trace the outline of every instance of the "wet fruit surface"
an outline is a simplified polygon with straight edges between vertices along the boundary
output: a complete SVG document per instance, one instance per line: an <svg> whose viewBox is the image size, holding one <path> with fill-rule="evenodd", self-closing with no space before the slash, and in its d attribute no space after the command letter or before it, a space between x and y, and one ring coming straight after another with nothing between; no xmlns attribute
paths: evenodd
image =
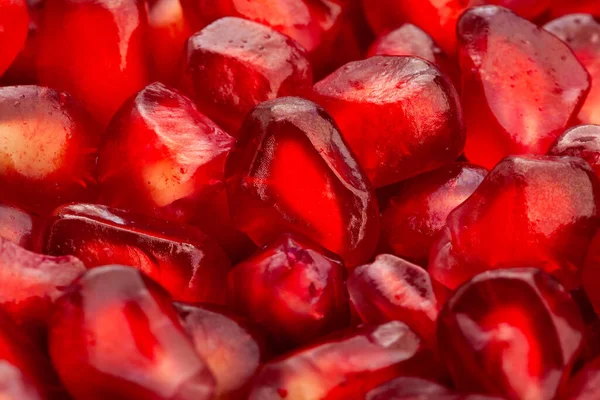
<svg viewBox="0 0 600 400"><path fill-rule="evenodd" d="M27 7L25 0L2 0L0 3L0 77L6 71L24 45L27 35L29 21L29 17Z"/></svg>
<svg viewBox="0 0 600 400"><path fill-rule="evenodd" d="M376 56L363 61L352 62L339 69L314 86L315 100L328 111L339 125L342 134L375 187L387 185L436 168L457 158L462 151L465 139L461 108L457 93L449 80L430 64L420 59L412 57L388 57Z"/></svg>
<svg viewBox="0 0 600 400"><path fill-rule="evenodd" d="M462 15L457 27L460 49L463 101L467 131L465 154L468 160L490 169L505 156L516 154L545 154L554 141L577 115L590 86L589 75L565 44L546 31L500 7L488 6L473 8ZM511 69L499 67L507 62L511 64Z"/></svg>
<svg viewBox="0 0 600 400"><path fill-rule="evenodd" d="M304 51L297 43L276 31L258 23L237 18L228 17L216 21L191 37L188 42L184 62L185 76L183 84L186 90L195 100L200 110L219 124L230 134L236 137L246 114L255 106L261 102L283 96L296 95L306 95L312 83L312 70Z"/></svg>
<svg viewBox="0 0 600 400"><path fill-rule="evenodd" d="M234 222L258 244L268 243L283 232L296 232L307 236L331 251L341 256L347 266L354 266L369 259L373 255L379 228L379 212L373 192L368 181L342 139L333 119L322 108L307 100L288 97L262 103L249 114L240 134L240 138L229 156L226 168L227 188L230 208Z"/></svg>
<svg viewBox="0 0 600 400"><path fill-rule="evenodd" d="M171 299L162 288L133 268L111 266L90 270L67 289L65 295L60 298L50 326L50 351L53 363L68 391L77 399L104 399L108 398L200 400L211 399L215 389L215 380L207 366L194 351L194 346L179 324L177 314L171 303Z"/></svg>
<svg viewBox="0 0 600 400"><path fill-rule="evenodd" d="M67 202L92 200L96 194L94 173L96 154L99 138L99 132L88 115L74 99L66 93L37 86L0 87L0 90L0 183L3 188L0 199L5 202L17 205L31 212L40 213L48 212L57 206Z"/></svg>
<svg viewBox="0 0 600 400"><path fill-rule="evenodd" d="M523 156L506 158L490 172L472 196L450 213L443 231L433 248L428 268L433 279L450 288L454 289L478 273L491 269L530 266L538 267L554 275L569 288L575 288L580 284L581 272L586 252L595 231L598 218L599 190L597 179L590 167L581 158L569 157Z"/></svg>
<svg viewBox="0 0 600 400"><path fill-rule="evenodd" d="M165 287L176 300L185 301L204 301L218 303L223 303L226 296L226 276L231 264L224 252L215 242L200 231L192 227L144 217L134 213L104 206L88 204L75 204L62 207L56 210L48 222L44 238L43 249L45 254L60 255L73 254L82 260L88 268L111 264L131 265L143 272Z"/></svg>
<svg viewBox="0 0 600 400"><path fill-rule="evenodd" d="M228 302L231 307L256 322L271 335L273 341L285 346L291 344L296 345L308 343L319 337L347 326L349 317L347 295L345 291L345 269L338 257L304 239L288 235L283 235L231 270L228 277Z"/></svg>
<svg viewBox="0 0 600 400"><path fill-rule="evenodd" d="M555 397L568 377L583 336L583 324L576 305L561 285L547 274L535 268L491 271L480 274L457 290L439 315L438 336L440 353L449 368L458 389L501 395L509 399L551 399Z"/></svg>
<svg viewBox="0 0 600 400"><path fill-rule="evenodd" d="M33 245L33 233L38 221L36 217L17 207L3 204L0 204L0 237L1 237L19 245L20 246L27 249L32 249Z"/></svg>
<svg viewBox="0 0 600 400"><path fill-rule="evenodd" d="M580 157L584 159L592 168L597 176L600 177L600 126L594 125L582 125L570 129L560 136L548 153L550 155Z"/></svg>

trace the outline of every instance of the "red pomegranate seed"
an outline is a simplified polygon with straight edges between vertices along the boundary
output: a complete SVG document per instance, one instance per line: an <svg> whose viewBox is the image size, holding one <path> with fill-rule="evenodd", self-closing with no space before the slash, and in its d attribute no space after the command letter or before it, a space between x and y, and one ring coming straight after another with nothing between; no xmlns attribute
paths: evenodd
<svg viewBox="0 0 600 400"><path fill-rule="evenodd" d="M62 293L62 289L67 286L86 270L84 264L76 258L71 256L55 257L37 254L26 250L11 242L0 238L0 280L2 288L0 292L0 308L11 316L14 321L35 335L44 333L46 323L55 301Z"/></svg>
<svg viewBox="0 0 600 400"><path fill-rule="evenodd" d="M350 274L347 285L351 302L363 321L367 323L376 324L394 320L402 321L423 338L428 344L433 344L435 340L435 325L440 305L436 298L430 278L426 270L394 256L385 254L377 256L373 263L364 265L357 268Z"/></svg>
<svg viewBox="0 0 600 400"><path fill-rule="evenodd" d="M567 391L564 397L565 399L574 400L594 400L600 397L600 356L587 364L578 372L574 376L569 382Z"/></svg>
<svg viewBox="0 0 600 400"><path fill-rule="evenodd" d="M60 204L75 201L85 201L93 199L96 195L94 173L96 161L96 150L100 137L89 116L68 94L37 86L0 87L0 171L1 201L17 205L31 212L40 213L49 212Z"/></svg>
<svg viewBox="0 0 600 400"><path fill-rule="evenodd" d="M251 380L255 375L264 356L264 340L257 336L256 332L243 320L232 315L224 310L220 310L213 306L200 305L196 306L179 303L175 303L185 329L191 335L197 352L206 363L216 378L216 399L242 399L247 393Z"/></svg>
<svg viewBox="0 0 600 400"><path fill-rule="evenodd" d="M552 21L545 25L544 28L565 42L574 53L577 58L586 69L591 77L591 89L578 115L579 121L584 124L600 124L600 85L594 83L600 79L600 43L597 38L600 36L600 23L592 16L588 14L572 14Z"/></svg>
<svg viewBox="0 0 600 400"><path fill-rule="evenodd" d="M553 18L568 14L577 13L587 13L595 15L600 17L600 3L597 2L597 0L571 0L567 1L561 0L551 0L550 14Z"/></svg>
<svg viewBox="0 0 600 400"><path fill-rule="evenodd" d="M47 2L43 14L43 23L39 32L39 50L37 59L38 75L41 84L67 91L83 102L86 107L99 122L106 126L114 114L125 100L146 85L148 78L145 38L147 30L146 16L143 2L135 0L112 1L102 0L55 0Z"/></svg>
<svg viewBox="0 0 600 400"><path fill-rule="evenodd" d="M460 395L433 381L419 378L407 377L399 377L376 388L367 393L365 400L504 400L497 397L493 397L485 395Z"/></svg>
<svg viewBox="0 0 600 400"><path fill-rule="evenodd" d="M52 366L46 356L28 339L14 322L2 311L0 315L0 398L8 400L27 400L66 399L67 397L60 385Z"/></svg>
<svg viewBox="0 0 600 400"><path fill-rule="evenodd" d="M581 269L588 246L595 231L600 207L600 188L591 168L580 157L520 156L506 158L491 171L474 193L448 216L446 227L433 248L428 269L433 279L449 288L454 289L478 273L491 269L531 266L538 267L560 279L568 288L579 287Z"/></svg>
<svg viewBox="0 0 600 400"><path fill-rule="evenodd" d="M398 376L406 375L426 378L437 379L443 375L430 352L422 344L420 338L398 320L381 325L356 329L308 348L301 349L278 360L270 362L263 367L256 380L248 400L275 400L279 399L294 400L339 400L353 398L361 398L371 389Z"/></svg>
<svg viewBox="0 0 600 400"><path fill-rule="evenodd" d="M26 0L0 0L0 78L22 49L27 38L29 17Z"/></svg>
<svg viewBox="0 0 600 400"><path fill-rule="evenodd" d="M444 228L447 216L473 193L487 174L487 169L466 163L452 163L438 169L401 182L383 189L380 194L382 209L380 247L382 251L389 252L414 262L422 266L426 266L431 248L439 232Z"/></svg>
<svg viewBox="0 0 600 400"><path fill-rule="evenodd" d="M119 208L128 209L158 218L184 222L195 222L205 232L216 239L232 253L245 250L247 238L232 227L227 206L224 178L225 159L235 140L199 111L189 99L160 83L152 83L124 104L109 126L99 150L98 177L100 188L100 202Z"/></svg>
<svg viewBox="0 0 600 400"><path fill-rule="evenodd" d="M460 288L446 304L438 318L438 336L439 352L449 368L458 389L500 395L508 399L552 399L561 391L561 386L566 380L581 344L583 333L583 324L576 305L565 290L552 277L540 270L527 268L489 271L477 276Z"/></svg>
<svg viewBox="0 0 600 400"><path fill-rule="evenodd" d="M17 207L4 204L0 204L0 237L8 240L26 249L32 249L33 245L33 239L34 229L37 229L38 219L33 215Z"/></svg>
<svg viewBox="0 0 600 400"><path fill-rule="evenodd" d="M312 71L304 50L291 39L268 27L258 23L228 16L213 23L191 37L188 42L184 62L185 76L182 84L187 92L192 96L201 111L218 123L230 134L236 136L246 114L255 106L264 101L287 95L305 95L309 90L312 83Z"/></svg>
<svg viewBox="0 0 600 400"><path fill-rule="evenodd" d="M74 398L91 400L112 398L116 399L197 400L212 399L215 387L215 380L207 366L196 353L193 345L179 324L176 311L171 304L171 299L158 285L133 268L110 266L90 270L68 288L66 294L59 299L52 319L49 342L52 361L68 391Z"/></svg>
<svg viewBox="0 0 600 400"><path fill-rule="evenodd" d="M594 171L596 176L600 177L600 126L594 125L582 125L567 130L563 135L559 137L557 141L549 151L548 155L565 156L580 157L587 161Z"/></svg>
<svg viewBox="0 0 600 400"><path fill-rule="evenodd" d="M45 234L43 253L54 255L74 255L81 259L88 268L111 264L131 265L145 273L166 288L176 300L194 302L204 301L208 302L223 303L226 297L226 277L230 267L230 263L222 249L211 239L193 227L145 217L122 210L109 208L105 206L86 204L75 204L62 207L56 210L48 222Z"/></svg>
<svg viewBox="0 0 600 400"><path fill-rule="evenodd" d="M180 0L148 0L148 31L150 47L150 53L152 61L153 76L160 81L172 84L176 84L182 55L186 42L193 32L184 16L184 14Z"/></svg>
<svg viewBox="0 0 600 400"><path fill-rule="evenodd" d="M347 266L351 267L366 261L372 256L377 242L379 227L379 212L374 194L366 178L345 144L333 119L322 108L307 100L289 97L266 102L256 107L248 116L239 138L226 163L227 189L232 216L238 227L258 244L268 244L282 233L295 232L307 236L329 250L341 256Z"/></svg>
<svg viewBox="0 0 600 400"><path fill-rule="evenodd" d="M370 47L368 51L368 57L379 55L400 56L412 56L421 58L435 65L454 82L457 87L460 80L458 68L427 33L411 23L406 23L398 28L390 32L379 37Z"/></svg>
<svg viewBox="0 0 600 400"><path fill-rule="evenodd" d="M228 277L228 298L230 306L256 323L271 335L272 339L283 347L308 343L319 337L347 326L349 321L348 301L345 289L345 269L338 257L303 239L286 234L271 243L249 258L232 269Z"/></svg>
<svg viewBox="0 0 600 400"><path fill-rule="evenodd" d="M435 68L429 63L415 57L388 57L379 56L360 61L352 62L334 72L314 86L316 101L328 111L339 125L342 134L375 187L381 187L433 169L455 160L462 152L465 136L459 99L453 85Z"/></svg>
<svg viewBox="0 0 600 400"><path fill-rule="evenodd" d="M300 44L309 54L311 62L319 73L325 72L338 62L344 63L357 58L355 43L342 43L358 40L354 37L348 36L344 26L350 22L352 8L348 0L265 0L258 2L231 0L182 0L190 18L199 29L222 17L232 16L254 21L268 26L290 37Z"/></svg>
<svg viewBox="0 0 600 400"><path fill-rule="evenodd" d="M466 157L476 164L491 168L508 154L545 154L555 140L577 115L590 86L588 74L565 44L546 31L500 7L488 6L472 8L463 15L458 24L463 101L467 128ZM503 68L510 63L511 68Z"/></svg>

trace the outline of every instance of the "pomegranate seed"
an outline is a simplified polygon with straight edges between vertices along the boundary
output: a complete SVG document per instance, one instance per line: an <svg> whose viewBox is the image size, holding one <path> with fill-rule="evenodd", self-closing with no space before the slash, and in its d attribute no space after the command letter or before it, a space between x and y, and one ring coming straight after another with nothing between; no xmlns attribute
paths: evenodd
<svg viewBox="0 0 600 400"><path fill-rule="evenodd" d="M508 399L553 399L568 376L573 362L580 347L583 334L583 324L576 305L565 290L552 277L540 270L528 268L490 271L478 275L460 288L446 304L439 316L438 323L438 341L440 354L449 368L458 389L500 395Z"/></svg>
<svg viewBox="0 0 600 400"><path fill-rule="evenodd" d="M155 283L133 268L110 266L91 270L75 281L58 301L51 325L49 342L52 361L70 394L79 399L99 399L116 398L120 399L193 400L213 399L215 383L213 376L206 365L195 352L193 345L179 324L176 310L172 307L169 296Z"/></svg>
<svg viewBox="0 0 600 400"><path fill-rule="evenodd" d="M183 85L195 100L199 109L219 124L230 134L236 136L246 114L256 105L264 101L287 95L302 95L308 92L312 83L312 71L304 50L291 39L262 24L228 16L213 23L191 37L188 42L184 63L185 75Z"/></svg>
<svg viewBox="0 0 600 400"><path fill-rule="evenodd" d="M565 42L574 53L577 58L586 69L591 77L591 89L578 115L579 122L586 124L600 124L600 89L600 85L594 84L600 77L600 44L597 39L600 34L600 24L593 16L585 14L572 14L552 21L545 25L544 28Z"/></svg>
<svg viewBox="0 0 600 400"><path fill-rule="evenodd" d="M99 134L88 115L68 94L36 86L16 86L0 88L0 169L0 185L3 189L0 197L1 201L17 205L35 213L45 213L66 202L90 200L96 196L94 175Z"/></svg>
<svg viewBox="0 0 600 400"><path fill-rule="evenodd" d="M148 79L146 47L144 43L147 27L143 1L132 0L114 1L82 0L54 0L47 2L43 15L43 22L39 34L39 50L37 59L38 75L41 84L67 91L83 102L86 107L99 122L106 126L114 114L125 100L146 85Z"/></svg>
<svg viewBox="0 0 600 400"><path fill-rule="evenodd" d="M88 268L111 264L131 265L145 273L166 288L176 300L193 302L200 301L223 303L226 297L226 276L231 264L222 249L213 241L198 230L192 227L144 217L127 211L109 208L105 206L86 204L72 204L57 209L49 220L46 228L43 253L54 255L74 255L81 259Z"/></svg>
<svg viewBox="0 0 600 400"><path fill-rule="evenodd" d="M571 400L594 400L600 396L600 356L587 364L570 380L567 392L564 398Z"/></svg>
<svg viewBox="0 0 600 400"><path fill-rule="evenodd" d="M26 250L11 242L0 238L0 282L2 282L2 291L0 291L0 308L11 316L14 321L34 335L43 335L47 320L55 301L62 293L62 289L73 281L86 270L84 264L76 258L71 256L55 257L37 254Z"/></svg>
<svg viewBox="0 0 600 400"><path fill-rule="evenodd" d="M341 256L347 266L352 267L368 260L372 255L377 243L379 227L379 212L374 194L366 178L342 139L333 119L320 107L310 101L298 98L283 98L263 103L255 108L248 116L239 138L226 163L227 190L232 217L237 226L257 243L261 245L271 242L282 233L293 232L305 235L329 250Z"/></svg>
<svg viewBox="0 0 600 400"><path fill-rule="evenodd" d="M207 364L216 379L216 399L232 399L245 398L251 380L255 375L264 356L263 341L251 327L243 320L213 306L201 305L197 306L174 303L183 321L183 325L192 338L197 352Z"/></svg>
<svg viewBox="0 0 600 400"><path fill-rule="evenodd" d="M347 284L351 302L364 322L376 324L394 320L403 321L429 344L433 344L435 339L435 325L440 305L436 299L429 275L424 269L394 256L385 254L377 256L373 263L364 265L355 269L350 275Z"/></svg>
<svg viewBox="0 0 600 400"><path fill-rule="evenodd" d="M0 78L11 64L23 47L27 36L29 20L29 16L25 0L0 0Z"/></svg>
<svg viewBox="0 0 600 400"><path fill-rule="evenodd" d="M536 266L557 277L568 289L579 286L581 269L587 249L595 232L600 206L600 189L597 179L588 165L582 159L573 157L517 156L504 159L487 176L471 197L451 212L439 240L433 247L428 269L433 279L449 288L454 289L478 273L491 269L531 266Z"/></svg>
<svg viewBox="0 0 600 400"><path fill-rule="evenodd" d="M377 56L366 60L349 63L315 85L316 101L326 109L340 126L341 132L375 187L381 187L433 169L455 160L462 153L465 137L460 104L457 93L451 83L432 65L420 59L411 57L389 57Z"/></svg>
<svg viewBox="0 0 600 400"><path fill-rule="evenodd" d="M463 163L453 163L433 171L401 182L381 190L382 210L380 244L381 249L412 261L426 267L431 248L437 235L444 228L447 216L473 193L487 174L487 170L471 164Z"/></svg>
<svg viewBox="0 0 600 400"><path fill-rule="evenodd" d="M302 399L307 400L337 400L353 398L361 398L371 389L398 376L405 375L435 379L443 375L430 352L422 344L420 338L405 325L397 320L381 325L356 329L308 348L301 349L280 359L266 364L258 375L248 400Z"/></svg>
<svg viewBox="0 0 600 400"><path fill-rule="evenodd" d="M228 297L230 305L259 325L272 336L273 340L285 347L290 344L298 345L308 343L319 337L348 325L349 319L347 295L345 291L345 269L338 257L303 239L286 234L266 246L250 258L234 267L228 275Z"/></svg>
<svg viewBox="0 0 600 400"><path fill-rule="evenodd" d="M38 222L36 217L17 207L4 204L0 204L0 237L8 240L26 249L32 249L33 245L33 238L34 226L37 227Z"/></svg>
<svg viewBox="0 0 600 400"><path fill-rule="evenodd" d="M567 130L563 135L559 137L557 141L549 151L549 155L580 157L587 161L594 171L596 176L600 177L600 126L594 125L582 125Z"/></svg>
<svg viewBox="0 0 600 400"><path fill-rule="evenodd" d="M590 85L588 74L565 44L546 31L500 7L488 6L472 8L463 15L458 24L463 101L468 134L465 150L466 157L476 164L491 168L508 154L545 154L555 140L576 116L584 100ZM512 68L499 67L508 63Z"/></svg>
<svg viewBox="0 0 600 400"><path fill-rule="evenodd" d="M227 206L224 178L225 159L235 140L198 111L189 99L160 83L153 83L124 104L109 126L99 152L98 173L100 188L100 202L119 208L133 210L149 216L188 223L197 223L201 229L217 239L233 253L246 250L249 239L232 227Z"/></svg>
<svg viewBox="0 0 600 400"><path fill-rule="evenodd" d="M503 400L499 398L483 395L460 395L437 383L432 381L419 378L407 377L399 377L376 388L370 391L365 398L365 400Z"/></svg>
<svg viewBox="0 0 600 400"><path fill-rule="evenodd" d="M457 88L460 81L459 72L457 67L430 36L418 27L410 23L406 23L398 28L390 32L379 37L370 47L368 51L368 57L379 55L400 56L412 56L421 58L435 65L454 82Z"/></svg>

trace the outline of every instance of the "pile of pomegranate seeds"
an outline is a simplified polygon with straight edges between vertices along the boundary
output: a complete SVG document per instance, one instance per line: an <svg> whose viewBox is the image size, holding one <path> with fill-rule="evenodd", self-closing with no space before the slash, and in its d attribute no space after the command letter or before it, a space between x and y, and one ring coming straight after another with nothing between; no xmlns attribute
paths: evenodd
<svg viewBox="0 0 600 400"><path fill-rule="evenodd" d="M600 400L600 0L0 0L0 399L19 400Z"/></svg>

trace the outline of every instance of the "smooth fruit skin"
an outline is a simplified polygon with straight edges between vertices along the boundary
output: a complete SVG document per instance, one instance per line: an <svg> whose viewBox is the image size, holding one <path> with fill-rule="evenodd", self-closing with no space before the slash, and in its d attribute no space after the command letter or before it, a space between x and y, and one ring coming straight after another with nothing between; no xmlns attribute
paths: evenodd
<svg viewBox="0 0 600 400"><path fill-rule="evenodd" d="M523 154L545 154L555 140L575 119L584 101L590 86L589 75L567 46L555 36L501 7L487 6L473 8L463 14L458 23L457 29L460 46L460 62L462 74L462 96L467 132L465 155L469 161L491 169L505 156Z"/></svg>
<svg viewBox="0 0 600 400"><path fill-rule="evenodd" d="M179 323L176 311L171 304L171 299L161 287L135 269L121 266L108 266L90 270L71 285L59 300L52 318L49 341L52 361L71 396L79 400L111 399L150 400L208 400L214 398L215 380L207 366L195 352L194 346Z"/></svg>
<svg viewBox="0 0 600 400"><path fill-rule="evenodd" d="M567 130L559 137L548 153L549 155L579 157L583 158L592 168L596 176L600 178L600 126L596 125L580 125Z"/></svg>
<svg viewBox="0 0 600 400"><path fill-rule="evenodd" d="M284 348L305 344L334 331L348 326L349 320L348 298L345 289L346 272L343 264L337 256L302 238L284 234L232 269L228 276L228 305L253 321L271 336L271 341Z"/></svg>
<svg viewBox="0 0 600 400"><path fill-rule="evenodd" d="M26 249L31 250L33 247L34 235L37 231L39 222L37 217L17 207L5 204L0 204L0 237L10 241Z"/></svg>
<svg viewBox="0 0 600 400"><path fill-rule="evenodd" d="M458 389L499 395L509 400L550 400L555 398L570 375L571 367L582 343L583 324L576 305L567 291L550 276L542 271L531 268L488 271L478 275L457 290L451 299L447 302L438 319L438 337L439 351L450 371Z"/></svg>
<svg viewBox="0 0 600 400"><path fill-rule="evenodd" d="M434 360L432 353L424 347L419 337L404 324L398 321L393 321L382 325L360 327L265 364L255 381L248 400L325 400L362 399L366 392L398 376L414 376L435 380L440 378L443 374Z"/></svg>
<svg viewBox="0 0 600 400"><path fill-rule="evenodd" d="M308 93L312 84L312 70L304 49L290 38L260 23L233 17L225 17L214 22L192 36L188 41L184 56L184 75L182 84L184 91L192 97L201 111L216 122L231 135L237 137L239 129L247 113L259 103L279 97L296 95L302 96Z"/></svg>
<svg viewBox="0 0 600 400"><path fill-rule="evenodd" d="M226 296L226 279L231 263L222 249L211 239L197 229L189 226L142 216L131 212L92 204L72 204L58 208L48 219L43 238L43 253L53 255L75 255L89 268L116 263L133 266L158 282L178 301L224 303Z"/></svg>
<svg viewBox="0 0 600 400"><path fill-rule="evenodd" d="M0 77L6 71L23 47L27 36L29 21L29 17L26 0L0 0Z"/></svg>
<svg viewBox="0 0 600 400"><path fill-rule="evenodd" d="M426 266L431 248L440 232L445 226L447 216L473 193L489 172L485 169L474 164L462 163L452 163L435 170L381 189L378 193L381 209L381 229L379 249L383 252L389 252L422 266Z"/></svg>
<svg viewBox="0 0 600 400"><path fill-rule="evenodd" d="M377 324L397 320L404 322L430 345L435 343L436 322L441 303L436 298L433 286L427 271L420 267L392 255L384 254L377 256L374 262L356 268L349 276L347 286L351 302L364 323Z"/></svg>
<svg viewBox="0 0 600 400"><path fill-rule="evenodd" d="M260 245L267 244L283 233L289 232L302 234L331 251L341 256L347 267L353 267L368 260L373 254L377 242L379 227L379 211L373 191L367 179L343 140L333 119L323 108L305 99L288 97L262 103L250 112L240 132L240 136L226 163L226 176L229 204L232 217L238 228Z"/></svg>
<svg viewBox="0 0 600 400"><path fill-rule="evenodd" d="M45 5L42 24L39 33L39 50L37 58L38 77L41 85L47 86L66 91L82 102L88 110L104 128L113 115L125 100L148 84L147 55L145 37L147 30L146 15L143 0L112 1L108 0L51 0Z"/></svg>
<svg viewBox="0 0 600 400"><path fill-rule="evenodd" d="M0 194L0 201L18 206L30 212L41 214L47 213L59 205L70 202L94 200L96 193L95 173L96 163L96 151L100 137L99 131L85 110L69 94L38 86L15 86L0 88L0 142L4 143L0 149L0 185L3 189Z"/></svg>
<svg viewBox="0 0 600 400"><path fill-rule="evenodd" d="M575 157L525 156L506 158L493 169L470 197L448 215L446 225L432 251L428 268L432 279L453 290L480 272L493 269L529 266L534 266L554 275L569 289L579 287L581 280L581 272L586 252L597 227L600 202L600 187L597 179L587 162Z"/></svg>
<svg viewBox="0 0 600 400"><path fill-rule="evenodd" d="M596 38L600 33L600 23L592 15L586 14L571 14L554 20L544 25L544 29L550 32L566 43L590 75L591 79L591 89L578 115L579 122L583 124L600 124L600 86L596 83L600 78L600 44Z"/></svg>
<svg viewBox="0 0 600 400"><path fill-rule="evenodd" d="M176 90L159 83L153 83L142 90L124 104L108 127L99 150L98 164L99 202L113 207L127 209L160 219L195 224L225 247L233 254L248 246L249 239L233 228L227 207L224 173L225 160L235 140L204 115L198 111L192 101Z"/></svg>
<svg viewBox="0 0 600 400"><path fill-rule="evenodd" d="M396 29L380 36L372 43L368 50L368 57L379 55L400 56L411 56L421 58L433 64L449 77L458 89L459 88L460 78L458 68L454 61L449 58L432 38L424 31L417 26L406 22Z"/></svg>
<svg viewBox="0 0 600 400"><path fill-rule="evenodd" d="M182 321L183 326L192 338L196 351L206 363L216 379L216 400L245 400L252 379L258 371L265 356L264 339L249 322L229 312L225 308L202 304L193 305L180 303L174 303Z"/></svg>
<svg viewBox="0 0 600 400"><path fill-rule="evenodd" d="M465 141L465 134L459 97L452 83L431 64L417 57L398 57L376 56L365 60L351 62L314 85L314 99L330 113L340 127L341 133L374 186L379 188L436 168L453 161L462 153Z"/></svg>

